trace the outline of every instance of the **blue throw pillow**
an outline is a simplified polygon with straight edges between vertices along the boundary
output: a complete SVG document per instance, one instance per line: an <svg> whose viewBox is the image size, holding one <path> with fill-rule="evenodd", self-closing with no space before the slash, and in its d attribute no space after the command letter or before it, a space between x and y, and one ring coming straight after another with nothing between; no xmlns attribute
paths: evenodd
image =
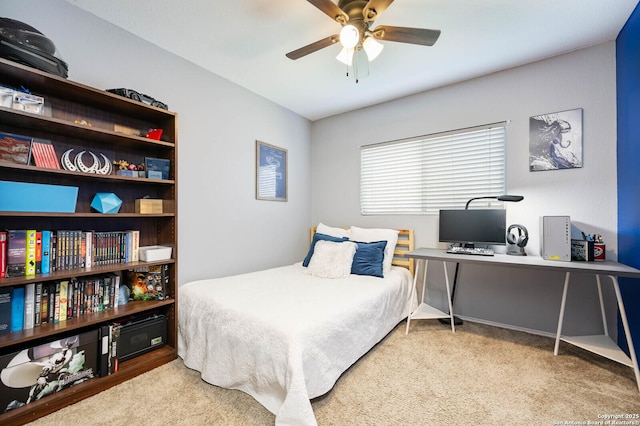
<svg viewBox="0 0 640 426"><path fill-rule="evenodd" d="M351 272L352 274L373 276L383 278L383 268L384 252L387 242L385 241L366 243L354 241L357 245L357 250L353 260Z"/></svg>
<svg viewBox="0 0 640 426"><path fill-rule="evenodd" d="M313 255L316 242L320 240L324 240L334 242L339 242L348 241L348 237L335 237L319 233L315 233L312 240L309 250L303 262L303 267L307 267Z"/></svg>

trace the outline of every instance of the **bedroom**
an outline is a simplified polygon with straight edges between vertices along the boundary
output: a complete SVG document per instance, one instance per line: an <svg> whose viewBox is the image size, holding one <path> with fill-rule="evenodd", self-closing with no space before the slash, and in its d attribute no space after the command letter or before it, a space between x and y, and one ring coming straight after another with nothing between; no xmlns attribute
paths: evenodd
<svg viewBox="0 0 640 426"><path fill-rule="evenodd" d="M358 145L508 119L512 121L509 133L508 190L525 195L525 202L508 206L508 223L523 222L534 236L528 246L536 251L537 217L543 214L567 214L579 222L601 228L611 246L615 246L618 201L616 175L616 96L615 41L377 106L311 122L229 82L168 53L61 0L33 2L39 7L25 7L23 1L3 1L3 13L30 23L55 40L70 68L72 78L97 87L132 87L158 97L179 113L181 146L180 213L181 264L179 282L235 274L298 261L308 246L308 227L322 221L334 225L393 226L415 229L417 246L434 246L435 219L426 217L360 217L357 193ZM526 120L532 115L577 107L584 108L590 135L583 169L572 171L567 180L553 172L530 174L526 162L527 139ZM502 282L484 283L481 287L465 288L462 282L457 307L465 316L489 322L550 333L554 328L554 312L540 314L540 306L554 306L547 291L536 291L540 276L524 275L517 289ZM289 148L290 160L289 202L285 203L259 202L254 200L253 142L258 139ZM576 332L589 332L596 324L589 316L570 323ZM191 93L203 93L212 100L205 108L192 105ZM356 138L345 137L343 131L365 121ZM228 245L239 236L251 236L251 244ZM501 308L516 299L519 304L515 313ZM270 250L276 240L280 250ZM283 235L282 229L296 230ZM631 228L638 232L637 221Z"/></svg>

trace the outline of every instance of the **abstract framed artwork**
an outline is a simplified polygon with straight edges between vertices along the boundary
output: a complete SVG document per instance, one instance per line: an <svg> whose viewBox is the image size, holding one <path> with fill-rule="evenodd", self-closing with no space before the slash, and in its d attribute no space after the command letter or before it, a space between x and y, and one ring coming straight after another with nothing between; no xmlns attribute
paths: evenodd
<svg viewBox="0 0 640 426"><path fill-rule="evenodd" d="M27 165L30 163L31 153L31 145L32 139L28 137L9 133L0 132L0 161L8 162L18 164Z"/></svg>
<svg viewBox="0 0 640 426"><path fill-rule="evenodd" d="M287 201L288 155L288 150L259 141L256 141L256 199L260 200L283 201Z"/></svg>
<svg viewBox="0 0 640 426"><path fill-rule="evenodd" d="M576 109L540 115L530 117L529 166L530 171L540 171L564 169L581 168L583 163L583 108Z"/></svg>
<svg viewBox="0 0 640 426"><path fill-rule="evenodd" d="M156 158L150 157L145 157L145 167L147 178L156 179L160 179L165 180L169 179L170 169L170 161L167 159Z"/></svg>

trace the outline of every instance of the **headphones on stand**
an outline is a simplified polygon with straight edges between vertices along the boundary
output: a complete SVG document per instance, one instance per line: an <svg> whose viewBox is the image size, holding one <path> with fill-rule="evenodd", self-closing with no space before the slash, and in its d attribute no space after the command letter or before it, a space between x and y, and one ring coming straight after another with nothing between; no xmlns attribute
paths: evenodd
<svg viewBox="0 0 640 426"><path fill-rule="evenodd" d="M507 251L507 254L511 255L515 255L526 256L526 253L524 249L529 239L528 230L522 225L514 224L510 225L507 231L507 241L509 244Z"/></svg>

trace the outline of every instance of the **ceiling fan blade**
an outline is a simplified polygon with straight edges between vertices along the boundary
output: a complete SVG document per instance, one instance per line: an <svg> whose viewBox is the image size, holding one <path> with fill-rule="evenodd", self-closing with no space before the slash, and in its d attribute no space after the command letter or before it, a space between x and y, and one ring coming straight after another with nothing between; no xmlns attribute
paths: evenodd
<svg viewBox="0 0 640 426"><path fill-rule="evenodd" d="M288 53L285 55L290 59L295 60L314 52L334 44L339 41L339 35L336 34L320 40Z"/></svg>
<svg viewBox="0 0 640 426"><path fill-rule="evenodd" d="M344 24L349 20L349 16L333 2L330 0L306 0L320 10L332 19L340 23L340 24Z"/></svg>
<svg viewBox="0 0 640 426"><path fill-rule="evenodd" d="M388 26L380 26L371 31L373 35L376 39L382 40L416 44L427 46L431 46L436 42L440 35L441 31L437 30L404 27Z"/></svg>
<svg viewBox="0 0 640 426"><path fill-rule="evenodd" d="M379 17L394 0L369 0L369 1L363 10L364 21L367 22L373 21Z"/></svg>

